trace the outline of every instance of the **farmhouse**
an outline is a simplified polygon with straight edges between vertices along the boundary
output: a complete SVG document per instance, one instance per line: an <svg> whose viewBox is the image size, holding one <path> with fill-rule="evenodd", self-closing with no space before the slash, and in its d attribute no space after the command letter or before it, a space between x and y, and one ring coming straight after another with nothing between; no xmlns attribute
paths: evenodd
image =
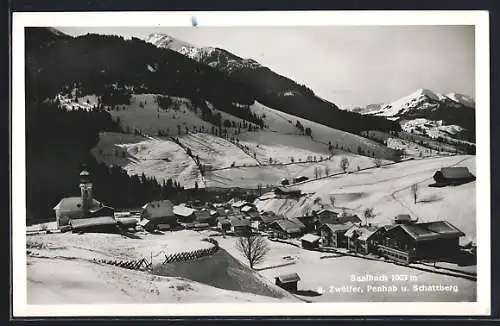
<svg viewBox="0 0 500 326"><path fill-rule="evenodd" d="M246 205L250 204L245 200L241 200L243 201L238 201L231 204L231 207L238 209L240 209Z"/></svg>
<svg viewBox="0 0 500 326"><path fill-rule="evenodd" d="M278 275L275 279L275 284L280 287L290 292L296 292L298 288L297 284L300 279L299 275L296 273L289 273L291 274L286 274Z"/></svg>
<svg viewBox="0 0 500 326"><path fill-rule="evenodd" d="M197 211L195 212L196 220L199 223L203 223L208 225L206 226L212 226L216 225L217 221L217 219L215 215L209 213L211 212L207 210L200 210L202 211Z"/></svg>
<svg viewBox="0 0 500 326"><path fill-rule="evenodd" d="M299 236L304 232L305 226L301 222L296 219L295 220L291 219L282 219L284 218L273 221L269 226L269 228L276 232L279 238L291 238Z"/></svg>
<svg viewBox="0 0 500 326"><path fill-rule="evenodd" d="M95 199L93 198L92 189L92 184L89 171L83 170L80 174L80 191L81 195L78 197L69 197L61 199L59 203L53 208L55 212L57 227L60 228L69 225L70 220L95 217L108 216L114 217L114 209L104 205Z"/></svg>
<svg viewBox="0 0 500 326"><path fill-rule="evenodd" d="M471 174L467 167L445 167L434 173L433 177L436 183L446 185L456 185L466 183L475 180L475 176Z"/></svg>
<svg viewBox="0 0 500 326"><path fill-rule="evenodd" d="M243 219L232 219L230 220L231 226L231 231L236 235L246 235L251 233L251 224L249 220Z"/></svg>
<svg viewBox="0 0 500 326"><path fill-rule="evenodd" d="M154 225L163 224L176 225L176 217L173 210L174 206L171 201L167 200L160 200L158 201L153 201L146 204L142 207L141 215L141 219L147 219Z"/></svg>
<svg viewBox="0 0 500 326"><path fill-rule="evenodd" d="M319 236L312 234L306 234L300 238L301 242L302 248L307 249L314 249L319 247L320 236Z"/></svg>
<svg viewBox="0 0 500 326"><path fill-rule="evenodd" d="M319 228L322 241L322 245L328 247L343 248L347 248L348 244L348 240L345 235L346 231L352 227L353 223L349 222L345 224L331 224L325 223Z"/></svg>
<svg viewBox="0 0 500 326"><path fill-rule="evenodd" d="M459 238L465 235L464 233L447 221L438 221L434 222L410 224L400 224L389 229L385 229L381 237L381 242L377 249L386 257L398 261L409 263L416 260L425 259L435 259L455 256L459 251Z"/></svg>
<svg viewBox="0 0 500 326"><path fill-rule="evenodd" d="M377 240L376 234L379 228L372 226L362 226L354 225L345 232L345 236L347 239L347 248L351 251L358 252L363 254L367 254L376 250L378 245Z"/></svg>

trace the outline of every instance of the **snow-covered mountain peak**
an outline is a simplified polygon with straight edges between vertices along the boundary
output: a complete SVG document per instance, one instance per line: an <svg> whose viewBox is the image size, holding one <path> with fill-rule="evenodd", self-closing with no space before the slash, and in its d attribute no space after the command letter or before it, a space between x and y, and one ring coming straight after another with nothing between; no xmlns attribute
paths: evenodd
<svg viewBox="0 0 500 326"><path fill-rule="evenodd" d="M166 34L160 33L151 33L145 40L145 41L154 45L158 47L168 48L177 51L183 48L187 48L191 49L196 48L192 44L179 40L170 36Z"/></svg>

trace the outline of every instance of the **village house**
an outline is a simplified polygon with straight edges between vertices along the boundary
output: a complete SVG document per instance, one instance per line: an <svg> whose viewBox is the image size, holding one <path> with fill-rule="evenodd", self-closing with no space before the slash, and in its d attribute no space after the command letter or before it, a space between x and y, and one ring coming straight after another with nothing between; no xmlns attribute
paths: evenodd
<svg viewBox="0 0 500 326"><path fill-rule="evenodd" d="M296 219L289 219L284 218L273 221L269 226L269 229L276 233L279 238L292 238L297 237L304 233L305 227L301 222Z"/></svg>
<svg viewBox="0 0 500 326"><path fill-rule="evenodd" d="M292 293L297 292L298 286L298 281L300 281L300 276L296 273L289 273L291 274L286 274L278 275L275 279L275 284L280 287Z"/></svg>
<svg viewBox="0 0 500 326"><path fill-rule="evenodd" d="M354 252L358 252L364 254L375 252L377 249L378 243L376 235L380 229L374 226L364 226L354 225L345 232L345 236L347 239L347 249Z"/></svg>
<svg viewBox="0 0 500 326"><path fill-rule="evenodd" d="M173 203L169 200L158 200L156 201L152 201L146 204L142 208L141 215L141 219L148 219L151 223L150 228L160 224L167 225L168 225L172 228L176 227L177 222L176 221L177 217L174 213L174 207Z"/></svg>
<svg viewBox="0 0 500 326"><path fill-rule="evenodd" d="M249 204L246 200L240 200L242 201L237 201L231 204L231 207L239 210L243 207Z"/></svg>
<svg viewBox="0 0 500 326"><path fill-rule="evenodd" d="M192 223L194 222L196 217L195 214L196 210L185 206L183 205L177 205L173 206L173 212L176 217L178 223L183 224L187 224Z"/></svg>
<svg viewBox="0 0 500 326"><path fill-rule="evenodd" d="M89 226L90 222L101 224L109 220L107 217L111 217L114 221L114 209L105 205L93 198L93 186L91 180L90 173L83 169L80 174L80 197L69 197L61 199L59 203L53 208L55 212L57 227L60 229L71 224L70 221L78 219L93 218L92 220L88 221L84 224L78 222L73 224L82 225L79 227L83 229L83 225ZM107 218L101 220L95 219L99 217L105 217Z"/></svg>
<svg viewBox="0 0 500 326"><path fill-rule="evenodd" d="M471 174L467 167L443 167L433 175L433 177L437 184L444 185L457 185L469 182L475 180L475 176Z"/></svg>
<svg viewBox="0 0 500 326"><path fill-rule="evenodd" d="M300 238L302 248L307 249L309 250L318 248L321 237L313 234L306 234Z"/></svg>
<svg viewBox="0 0 500 326"><path fill-rule="evenodd" d="M227 232L231 230L231 222L229 218L225 216L222 216L218 217L217 225L217 229L222 232Z"/></svg>
<svg viewBox="0 0 500 326"><path fill-rule="evenodd" d="M247 235L251 233L251 223L249 220L237 218L232 218L234 219L230 219L231 227L230 231L234 233L234 235L241 236Z"/></svg>
<svg viewBox="0 0 500 326"><path fill-rule="evenodd" d="M197 223L202 223L207 225L207 227L210 226L215 226L217 223L217 219L215 215L214 214L210 214L210 211L206 210L199 210L201 211L196 211L195 214Z"/></svg>
<svg viewBox="0 0 500 326"><path fill-rule="evenodd" d="M348 244L348 240L344 233L353 226L353 222L348 222L345 224L332 224L324 223L320 228L320 233L322 241L322 245L326 247L343 248L347 248Z"/></svg>
<svg viewBox="0 0 500 326"><path fill-rule="evenodd" d="M268 211L267 212L263 212L259 214L258 221L258 230L262 230L261 231L265 230L269 227L271 223L278 219L280 219L283 217L278 217L274 212Z"/></svg>
<svg viewBox="0 0 500 326"><path fill-rule="evenodd" d="M354 224L359 222L360 224L361 220L357 215L344 211L340 213L332 209L323 209L316 212L313 211L314 219L314 228L316 232L319 232L319 228L324 224L345 224L349 222Z"/></svg>
<svg viewBox="0 0 500 326"><path fill-rule="evenodd" d="M399 224L392 227L383 229L383 232L378 249L381 254L386 257L400 262L409 263L416 260L427 259L436 259L455 256L460 251L459 242L459 238L465 235L462 231L457 228L447 221L437 221L433 222L409 224Z"/></svg>
<svg viewBox="0 0 500 326"><path fill-rule="evenodd" d="M316 231L316 221L314 216L312 215L308 215L306 216L302 216L296 217L305 227L304 231L310 233L312 233Z"/></svg>

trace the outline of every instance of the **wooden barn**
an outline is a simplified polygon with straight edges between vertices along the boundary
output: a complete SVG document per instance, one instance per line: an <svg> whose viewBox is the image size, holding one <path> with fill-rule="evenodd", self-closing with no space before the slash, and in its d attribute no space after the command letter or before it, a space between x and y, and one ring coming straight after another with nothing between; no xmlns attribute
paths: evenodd
<svg viewBox="0 0 500 326"><path fill-rule="evenodd" d="M196 216L195 214L196 210L182 205L175 205L177 206L173 206L173 212L176 217L177 221L180 223L192 223L196 220Z"/></svg>
<svg viewBox="0 0 500 326"><path fill-rule="evenodd" d="M433 177L437 184L444 185L457 185L469 182L475 180L475 176L471 174L467 167L445 167L434 173Z"/></svg>
<svg viewBox="0 0 500 326"><path fill-rule="evenodd" d="M195 211L195 215L197 223L203 223L208 225L206 226L213 226L217 225L217 219L215 215L211 214L210 215L210 211L206 210Z"/></svg>
<svg viewBox="0 0 500 326"><path fill-rule="evenodd" d="M433 260L441 258L452 257L458 254L460 249L459 244L459 237L466 235L460 230L447 221L438 221L434 222L410 224L400 224L388 229L384 229L378 248L379 252L386 257L400 262L409 263L416 260L429 259Z"/></svg>
<svg viewBox="0 0 500 326"><path fill-rule="evenodd" d="M69 222L72 232L79 233L81 232L86 233L118 233L117 223L114 217L108 216L97 217L76 219L71 219Z"/></svg>
<svg viewBox="0 0 500 326"><path fill-rule="evenodd" d="M291 274L286 274L278 275L275 279L275 284L280 287L292 293L297 292L298 286L298 281L300 281L300 276L296 273L289 273Z"/></svg>
<svg viewBox="0 0 500 326"><path fill-rule="evenodd" d="M251 233L251 224L250 220L244 219L230 219L231 226L231 230L235 235L242 236L247 235Z"/></svg>

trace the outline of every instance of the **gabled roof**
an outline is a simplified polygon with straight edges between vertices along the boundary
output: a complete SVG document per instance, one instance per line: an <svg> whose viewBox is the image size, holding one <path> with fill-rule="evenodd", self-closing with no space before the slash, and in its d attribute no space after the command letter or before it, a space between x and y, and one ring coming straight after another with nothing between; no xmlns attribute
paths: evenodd
<svg viewBox="0 0 500 326"><path fill-rule="evenodd" d="M311 243L318 241L322 238L318 236L313 234L306 234L300 238L301 241L305 241Z"/></svg>
<svg viewBox="0 0 500 326"><path fill-rule="evenodd" d="M359 240L367 241L373 234L378 231L378 227L373 227L361 226L353 225L351 228L346 231L345 236L349 238L353 237L357 235Z"/></svg>
<svg viewBox="0 0 500 326"><path fill-rule="evenodd" d="M137 223L137 224L143 227L150 223L151 221L147 219L143 219L141 220Z"/></svg>
<svg viewBox="0 0 500 326"><path fill-rule="evenodd" d="M291 234L292 233L300 233L304 228L288 219L282 219L284 218L276 220L270 224L275 225L276 225L284 231Z"/></svg>
<svg viewBox="0 0 500 326"><path fill-rule="evenodd" d="M325 208L327 209L322 209L317 212L316 214L320 214L326 212L333 213L337 215L338 215L340 214L332 209Z"/></svg>
<svg viewBox="0 0 500 326"><path fill-rule="evenodd" d="M352 222L348 222L344 224L334 224L326 223L321 226L321 228L328 228L332 233L339 232L344 232L351 228L353 225L353 223Z"/></svg>
<svg viewBox="0 0 500 326"><path fill-rule="evenodd" d="M271 223L276 220L280 219L283 217L279 217L273 213L274 214L261 214L260 217L261 221L266 224Z"/></svg>
<svg viewBox="0 0 500 326"><path fill-rule="evenodd" d="M60 202L53 208L54 210L67 211L81 211L82 209L82 198L80 197L68 197L60 200ZM94 199L92 199L92 205L90 205L89 210L94 210L99 208L102 204L98 201Z"/></svg>
<svg viewBox="0 0 500 326"><path fill-rule="evenodd" d="M430 240L441 238L452 238L464 236L465 234L460 230L447 221L437 221L435 222L424 223L408 224L410 225L405 224L397 225L402 229L414 239L417 241L421 241Z"/></svg>
<svg viewBox="0 0 500 326"><path fill-rule="evenodd" d="M276 277L282 283L288 283L300 281L300 278L298 274L296 273L290 273L288 274L283 274Z"/></svg>
<svg viewBox="0 0 500 326"><path fill-rule="evenodd" d="M250 205L246 205L242 207L241 210L243 212L250 212L250 211L255 209L256 208Z"/></svg>
<svg viewBox="0 0 500 326"><path fill-rule="evenodd" d="M116 221L113 217L109 216L101 216L103 217L87 218L75 219L71 219L69 223L71 224L72 229L77 229L95 226L112 225L116 225Z"/></svg>
<svg viewBox="0 0 500 326"><path fill-rule="evenodd" d="M191 208L184 206L177 205L173 207L173 212L175 215L187 217L188 216L190 216L195 213L195 210Z"/></svg>
<svg viewBox="0 0 500 326"><path fill-rule="evenodd" d="M300 228L304 228L306 227L298 218L294 217L291 217L287 218L287 219L296 225Z"/></svg>
<svg viewBox="0 0 500 326"><path fill-rule="evenodd" d="M169 200L162 200L158 201L153 201L145 204L142 208L148 211L148 213L151 217L155 217L172 216L174 215L173 209L174 209L173 203Z"/></svg>

